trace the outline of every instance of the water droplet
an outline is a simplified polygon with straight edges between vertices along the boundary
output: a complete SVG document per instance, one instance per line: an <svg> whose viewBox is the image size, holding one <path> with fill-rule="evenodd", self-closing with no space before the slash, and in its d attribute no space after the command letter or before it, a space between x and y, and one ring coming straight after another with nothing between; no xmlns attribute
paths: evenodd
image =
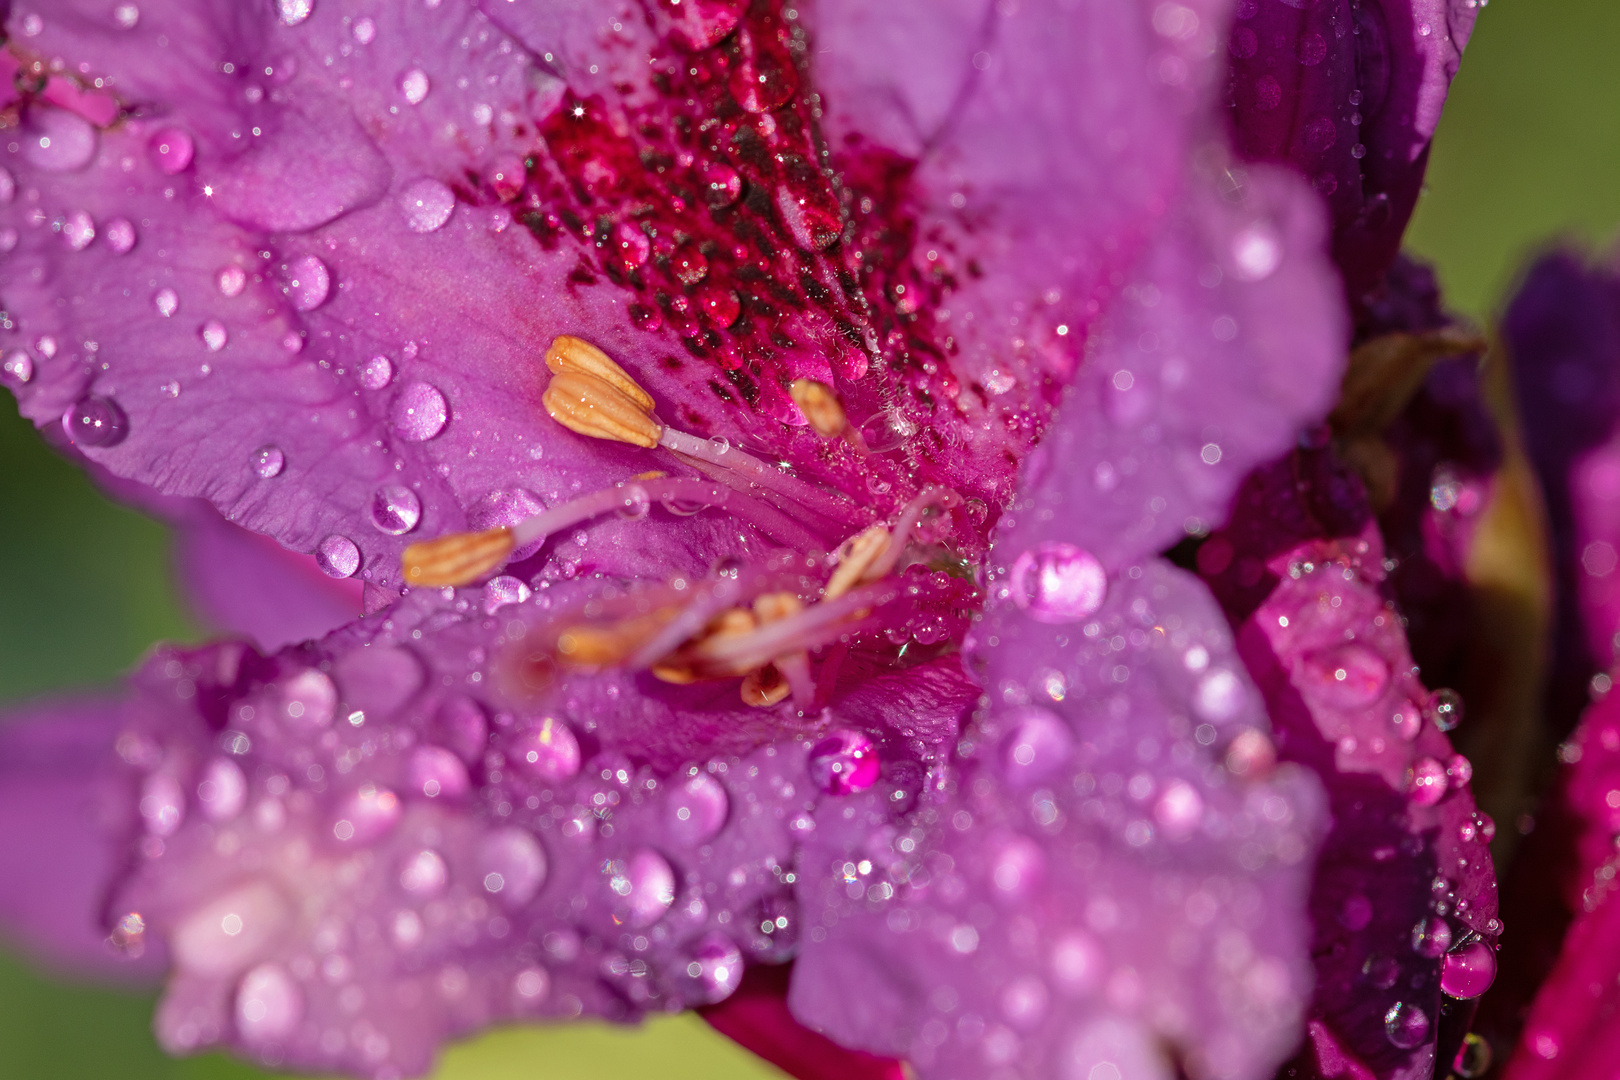
<svg viewBox="0 0 1620 1080"><path fill-rule="evenodd" d="M1369 706L1381 697L1389 683L1390 667L1380 654L1368 646L1357 643L1350 643L1313 653L1305 662L1305 672L1313 696L1334 707L1346 710L1358 710Z"/></svg>
<svg viewBox="0 0 1620 1080"><path fill-rule="evenodd" d="M392 412L392 425L401 438L409 442L422 442L434 438L443 430L448 418L448 405L443 395L436 387L424 382L416 382L405 387L395 401Z"/></svg>
<svg viewBox="0 0 1620 1080"><path fill-rule="evenodd" d="M1018 785L1032 784L1048 776L1068 762L1073 748L1073 737L1067 725L1051 711L1035 707L1019 709L1009 717L1009 733L1003 747L1003 765L1009 780Z"/></svg>
<svg viewBox="0 0 1620 1080"><path fill-rule="evenodd" d="M438 180L430 178L420 178L405 186L400 195L400 204L405 214L407 227L417 233L433 232L445 225L451 217L455 203L455 197L450 188Z"/></svg>
<svg viewBox="0 0 1620 1080"><path fill-rule="evenodd" d="M1488 1072L1492 1064L1493 1056L1490 1044L1485 1038L1476 1033L1471 1032L1466 1034L1453 1062L1453 1070L1461 1080L1476 1080Z"/></svg>
<svg viewBox="0 0 1620 1080"><path fill-rule="evenodd" d="M651 500L645 488L639 485L632 485L624 489L623 501L616 511L618 516L627 520L639 520L645 518L650 511Z"/></svg>
<svg viewBox="0 0 1620 1080"><path fill-rule="evenodd" d="M876 747L870 738L863 732L847 729L831 731L811 748L807 765L811 778L825 793L838 796L866 790L878 779L881 763Z"/></svg>
<svg viewBox="0 0 1620 1080"><path fill-rule="evenodd" d="M331 281L328 269L322 260L311 254L294 260L287 265L285 290L295 309L306 312L316 309L325 302L329 294Z"/></svg>
<svg viewBox="0 0 1620 1080"><path fill-rule="evenodd" d="M81 251L93 241L97 233L93 219L85 211L76 211L66 216L61 226L61 235L70 248L76 251Z"/></svg>
<svg viewBox="0 0 1620 1080"><path fill-rule="evenodd" d="M243 1040L250 1045L262 1045L281 1042L294 1035L303 1016L303 996L297 984L281 965L271 962L257 966L244 975L237 986L235 1000L236 1028Z"/></svg>
<svg viewBox="0 0 1620 1080"><path fill-rule="evenodd" d="M441 893L448 882L448 867L442 856L436 851L424 848L416 852L406 860L400 870L399 879L401 888L413 895L423 897L432 897Z"/></svg>
<svg viewBox="0 0 1620 1080"><path fill-rule="evenodd" d="M1426 958L1436 958L1445 954L1452 944L1452 932L1450 924L1443 918L1436 916L1426 916L1413 927L1411 938L1413 951Z"/></svg>
<svg viewBox="0 0 1620 1080"><path fill-rule="evenodd" d="M556 782L571 778L579 772L581 757L578 741L566 723L556 718L548 716L522 730L513 741L509 757L520 767L542 780Z"/></svg>
<svg viewBox="0 0 1620 1080"><path fill-rule="evenodd" d="M159 313L165 318L172 317L178 309L178 294L171 288L164 287L157 292L153 298L154 305Z"/></svg>
<svg viewBox="0 0 1620 1080"><path fill-rule="evenodd" d="M1101 607L1107 592L1107 575L1101 563L1089 552L1068 543L1049 541L1032 550L1026 551L1015 560L1009 578L1012 600L1039 622L1057 624L1073 622L1086 618Z"/></svg>
<svg viewBox="0 0 1620 1080"><path fill-rule="evenodd" d="M713 777L705 772L700 772L673 789L669 797L666 819L671 837L677 844L694 847L707 842L717 834L725 823L729 809L729 798L724 787Z"/></svg>
<svg viewBox="0 0 1620 1080"><path fill-rule="evenodd" d="M630 305L629 312L634 325L639 329L649 332L655 332L662 328L663 322L662 314L657 307L637 303Z"/></svg>
<svg viewBox="0 0 1620 1080"><path fill-rule="evenodd" d="M214 758L204 770L197 789L197 799L205 816L215 822L229 821L240 813L245 803L247 790L246 780L241 768L229 758Z"/></svg>
<svg viewBox="0 0 1620 1080"><path fill-rule="evenodd" d="M739 987L743 972L743 957L736 944L729 938L717 932L711 932L703 937L691 952L685 971L693 984L693 993L686 995L690 1004L713 1004L726 999Z"/></svg>
<svg viewBox="0 0 1620 1080"><path fill-rule="evenodd" d="M311 729L325 728L330 725L335 715L337 700L336 685L324 672L309 667L286 680L280 691L281 710L285 717L295 725Z"/></svg>
<svg viewBox="0 0 1620 1080"><path fill-rule="evenodd" d="M223 349L227 343L229 335L225 326L218 320L209 320L199 330L200 337L209 351L217 352Z"/></svg>
<svg viewBox="0 0 1620 1080"><path fill-rule="evenodd" d="M659 853L643 847L624 861L614 861L608 885L616 897L615 920L640 928L650 926L660 920L674 901L675 879L671 865Z"/></svg>
<svg viewBox="0 0 1620 1080"><path fill-rule="evenodd" d="M137 239L134 225L126 218L115 218L107 223L104 230L104 235L107 246L116 254L126 254L133 249Z"/></svg>
<svg viewBox="0 0 1620 1080"><path fill-rule="evenodd" d="M410 105L418 105L427 97L430 90L430 82L427 73L418 68L409 70L400 77L399 84L400 92Z"/></svg>
<svg viewBox="0 0 1620 1080"><path fill-rule="evenodd" d="M1399 1002L1389 1008L1384 1017L1386 1035L1391 1044L1402 1049L1410 1049L1427 1042L1430 1031L1430 1020L1419 1006L1403 1002Z"/></svg>
<svg viewBox="0 0 1620 1080"><path fill-rule="evenodd" d="M172 175L183 171L192 163L194 152L194 142L189 134L179 128L165 128L155 133L149 143L149 150L160 171Z"/></svg>
<svg viewBox="0 0 1620 1080"><path fill-rule="evenodd" d="M1472 778L1472 764L1466 756L1459 754L1454 754L1446 761L1446 772L1453 785L1459 788L1467 787Z"/></svg>
<svg viewBox="0 0 1620 1080"><path fill-rule="evenodd" d="M175 965L185 972L206 976L228 976L248 966L272 946L288 921L290 912L287 901L275 887L262 880L252 880L200 906L178 921L167 939Z"/></svg>
<svg viewBox="0 0 1620 1080"><path fill-rule="evenodd" d="M39 169L51 172L70 172L85 168L94 157L98 146L98 132L88 121L74 113L49 106L35 105L26 112L22 128L22 149L25 160Z"/></svg>
<svg viewBox="0 0 1620 1080"><path fill-rule="evenodd" d="M762 898L742 921L749 935L748 947L755 956L765 963L779 963L790 959L796 950L799 928L797 907L791 897L780 894L771 894Z"/></svg>
<svg viewBox="0 0 1620 1080"><path fill-rule="evenodd" d="M253 453L250 460L254 472L262 478L269 479L280 475L285 465L285 456L279 448L273 445L266 445Z"/></svg>
<svg viewBox="0 0 1620 1080"><path fill-rule="evenodd" d="M737 201L741 194L742 182L738 173L728 165L716 162L705 165L700 173L703 199L710 205L717 208L727 206Z"/></svg>
<svg viewBox="0 0 1620 1080"><path fill-rule="evenodd" d="M409 771L411 788L428 798L456 799L465 795L470 788L470 778L465 766L457 755L442 747L426 745L417 748L412 754Z"/></svg>
<svg viewBox="0 0 1620 1080"><path fill-rule="evenodd" d="M363 845L369 844L389 833L398 822L402 813L401 801L393 791L368 784L356 791L340 805L332 831L336 840Z"/></svg>
<svg viewBox="0 0 1620 1080"><path fill-rule="evenodd" d="M385 388L392 380L394 373L394 365L386 355L375 355L364 364L360 373L360 380L363 387L370 390L379 390Z"/></svg>
<svg viewBox="0 0 1620 1080"><path fill-rule="evenodd" d="M91 395L86 395L68 409L63 418L64 431L75 444L84 447L107 448L121 443L128 433L128 421L122 409L112 398Z"/></svg>
<svg viewBox="0 0 1620 1080"><path fill-rule="evenodd" d="M670 261L671 269L675 276L682 284L690 286L699 283L707 276L709 269L708 261L695 244L687 243L681 245L672 255Z"/></svg>
<svg viewBox="0 0 1620 1080"><path fill-rule="evenodd" d="M769 35L754 33L745 27L737 36L738 54L729 79L729 89L740 106L748 112L758 114L777 108L792 99L798 90L799 80L791 58L782 46Z"/></svg>
<svg viewBox="0 0 1620 1080"><path fill-rule="evenodd" d="M1441 969L1441 988L1446 994L1459 999L1471 999L1481 996L1494 981L1497 966L1495 952L1485 940L1476 939L1446 954Z"/></svg>
<svg viewBox="0 0 1620 1080"><path fill-rule="evenodd" d="M1087 994L1100 985L1107 968L1106 958L1101 947L1089 933L1077 930L1062 935L1053 945L1050 956L1050 971L1059 987L1072 995Z"/></svg>
<svg viewBox="0 0 1620 1080"><path fill-rule="evenodd" d="M30 353L21 349L14 349L5 354L3 361L0 361L0 381L14 387L23 385L30 381L34 373L34 363Z"/></svg>
<svg viewBox="0 0 1620 1080"><path fill-rule="evenodd" d="M620 265L627 273L645 264L650 256L651 250L650 238L634 223L629 221L621 221L615 225L613 232L614 248Z"/></svg>
<svg viewBox="0 0 1620 1080"><path fill-rule="evenodd" d="M411 489L401 484L388 484L377 488L373 494L370 506L370 521L377 530L387 535L398 536L410 532L418 525L421 515L421 502Z"/></svg>
<svg viewBox="0 0 1620 1080"><path fill-rule="evenodd" d="M321 570L329 576L342 579L350 577L359 569L361 558L359 549L353 541L341 535L333 534L321 540L316 553L316 561Z"/></svg>
<svg viewBox="0 0 1620 1080"><path fill-rule="evenodd" d="M309 18L313 10L314 0L276 0L276 8L278 17L282 24L289 27L295 26L300 24Z"/></svg>
<svg viewBox="0 0 1620 1080"><path fill-rule="evenodd" d="M736 322L741 314L741 303L735 291L717 283L709 282L697 289L696 298L700 309L713 325L720 328L727 328Z"/></svg>
<svg viewBox="0 0 1620 1080"><path fill-rule="evenodd" d="M1235 275L1242 280L1253 282L1263 280L1272 275L1281 263L1283 256L1282 243L1274 228L1263 222L1257 222L1239 231L1232 240L1231 249Z"/></svg>
<svg viewBox="0 0 1620 1080"><path fill-rule="evenodd" d="M241 294L246 284L246 274L242 267L233 264L223 268L216 274L216 283L220 293L229 298L233 298Z"/></svg>
<svg viewBox="0 0 1620 1080"><path fill-rule="evenodd" d="M139 804L139 810L149 832L156 836L164 837L172 835L179 827L184 817L185 801L184 794L175 778L165 773L153 773L143 782Z"/></svg>
<svg viewBox="0 0 1620 1080"><path fill-rule="evenodd" d="M8 253L14 250L20 241L20 234L15 227L6 226L0 229L0 253Z"/></svg>
<svg viewBox="0 0 1620 1080"><path fill-rule="evenodd" d="M917 426L896 411L884 411L870 417L859 430L866 447L873 452L882 453L896 448L917 432Z"/></svg>
<svg viewBox="0 0 1620 1080"><path fill-rule="evenodd" d="M1464 710L1462 698L1456 691L1448 688L1440 688L1431 693L1425 705L1424 713L1437 729L1443 732L1449 732L1455 729L1463 718Z"/></svg>
<svg viewBox="0 0 1620 1080"><path fill-rule="evenodd" d="M1182 840L1194 835L1202 821L1203 805L1202 798L1196 788L1183 780L1174 780L1167 785L1154 807L1154 816L1160 826L1162 835L1172 841Z"/></svg>
<svg viewBox="0 0 1620 1080"><path fill-rule="evenodd" d="M514 826L496 830L483 840L479 853L479 871L484 890L497 895L507 908L518 908L530 902L546 881L548 865L544 851L534 836L525 829Z"/></svg>
<svg viewBox="0 0 1620 1080"><path fill-rule="evenodd" d="M518 578L510 575L500 575L486 583L483 590L482 601L483 610L489 615L506 606L526 602L533 594L528 585Z"/></svg>
<svg viewBox="0 0 1620 1080"><path fill-rule="evenodd" d="M1431 806L1437 803L1444 797L1448 785L1445 767L1433 757L1423 757L1414 763L1409 770L1408 785L1408 792L1411 802L1420 806Z"/></svg>
<svg viewBox="0 0 1620 1080"><path fill-rule="evenodd" d="M0 205L10 204L14 199L16 191L16 182L12 172L0 166Z"/></svg>
<svg viewBox="0 0 1620 1080"><path fill-rule="evenodd" d="M524 1001L535 1002L544 999L550 990L550 976L543 968L532 966L521 970L513 979L513 992Z"/></svg>
<svg viewBox="0 0 1620 1080"><path fill-rule="evenodd" d="M356 42L362 45L369 45L376 37L376 24L370 17L361 17L354 22L351 32Z"/></svg>

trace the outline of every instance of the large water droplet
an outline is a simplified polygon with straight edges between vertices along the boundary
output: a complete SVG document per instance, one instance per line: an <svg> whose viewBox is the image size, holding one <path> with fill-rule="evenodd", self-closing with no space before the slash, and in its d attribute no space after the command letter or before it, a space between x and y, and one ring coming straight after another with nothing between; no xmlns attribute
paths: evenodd
<svg viewBox="0 0 1620 1080"><path fill-rule="evenodd" d="M483 888L488 892L497 895L507 908L516 908L528 903L539 891L547 878L548 866L544 851L534 836L525 829L514 826L495 830L480 845L479 866Z"/></svg>
<svg viewBox="0 0 1620 1080"><path fill-rule="evenodd" d="M1464 713L1463 699L1456 691L1448 688L1440 688L1431 693L1425 705L1424 713L1439 731L1448 732L1454 730L1462 720Z"/></svg>
<svg viewBox="0 0 1620 1080"><path fill-rule="evenodd" d="M400 204L405 214L407 227L415 232L424 233L436 231L448 222L454 209L455 197L450 188L438 180L430 178L421 178L410 183L400 192Z"/></svg>
<svg viewBox="0 0 1620 1080"><path fill-rule="evenodd" d="M414 105L420 104L428 95L430 88L430 81L427 73L418 68L407 71L401 76L399 82L399 90L409 104Z"/></svg>
<svg viewBox="0 0 1620 1080"><path fill-rule="evenodd" d="M106 448L121 443L128 433L128 421L121 407L111 398L87 394L66 411L63 418L64 431L76 446Z"/></svg>
<svg viewBox="0 0 1620 1080"><path fill-rule="evenodd" d="M194 141L188 133L178 128L165 128L156 132L148 144L150 152L159 169L166 174L176 174L186 169L192 163L194 152Z"/></svg>
<svg viewBox="0 0 1620 1080"><path fill-rule="evenodd" d="M250 459L252 468L257 475L265 479L273 478L281 474L285 465L285 456L279 448L273 445L266 445L253 453Z"/></svg>
<svg viewBox="0 0 1620 1080"><path fill-rule="evenodd" d="M7 205L13 201L16 191L16 183L15 178L11 172L3 167L0 167L0 205Z"/></svg>
<svg viewBox="0 0 1620 1080"><path fill-rule="evenodd" d="M1482 1035L1471 1032L1465 1035L1455 1057L1452 1068L1456 1075L1464 1080L1476 1080L1488 1072L1492 1064L1493 1054L1489 1043Z"/></svg>
<svg viewBox="0 0 1620 1080"><path fill-rule="evenodd" d="M742 108L751 113L763 113L780 106L792 99L798 90L799 80L791 58L777 41L768 34L752 33L746 27L738 35L738 55L729 79L729 90Z"/></svg>
<svg viewBox="0 0 1620 1080"><path fill-rule="evenodd" d="M282 24L289 27L296 26L307 20L313 11L314 0L276 0L276 9L278 17Z"/></svg>
<svg viewBox="0 0 1620 1080"><path fill-rule="evenodd" d="M15 387L25 384L32 379L34 372L34 363L31 355L24 349L13 349L5 354L3 360L0 360L0 382Z"/></svg>
<svg viewBox="0 0 1620 1080"><path fill-rule="evenodd" d="M164 837L172 835L179 827L184 817L185 805L184 794L177 780L167 773L153 773L143 782L138 808L149 832L156 836Z"/></svg>
<svg viewBox="0 0 1620 1080"><path fill-rule="evenodd" d="M209 352L217 352L223 349L228 342L229 338L227 328L218 319L210 319L199 330L199 335Z"/></svg>
<svg viewBox="0 0 1620 1080"><path fill-rule="evenodd" d="M400 484L389 484L378 487L373 494L370 506L370 521L377 530L388 535L397 536L410 532L418 525L421 515L421 504L419 498L410 488Z"/></svg>
<svg viewBox="0 0 1620 1080"><path fill-rule="evenodd" d="M1413 928L1411 938L1413 951L1426 958L1436 958L1445 954L1450 947L1452 940L1452 932L1450 924L1443 918L1431 915L1423 918Z"/></svg>
<svg viewBox="0 0 1620 1080"><path fill-rule="evenodd" d="M650 926L662 918L674 900L675 878L670 864L660 854L644 847L631 855L628 860L612 864L609 887L618 899L615 906L615 918L634 927Z"/></svg>
<svg viewBox="0 0 1620 1080"><path fill-rule="evenodd" d="M466 767L455 753L442 747L427 745L419 747L412 753L409 770L411 789L428 798L457 799L465 795L470 789L470 778Z"/></svg>
<svg viewBox="0 0 1620 1080"><path fill-rule="evenodd" d="M452 749L466 762L475 762L482 756L488 739L488 723L481 707L472 699L462 696L455 696L446 700L435 713L431 728L435 741Z"/></svg>
<svg viewBox="0 0 1620 1080"><path fill-rule="evenodd" d="M80 252L92 242L97 234L93 219L85 211L76 211L66 216L61 225L61 235L70 248Z"/></svg>
<svg viewBox="0 0 1620 1080"><path fill-rule="evenodd" d="M441 893L448 882L448 867L442 856L434 850L423 848L407 858L400 870L399 879L401 887L408 893L421 897L432 897Z"/></svg>
<svg viewBox="0 0 1620 1080"><path fill-rule="evenodd" d="M444 396L436 387L424 382L417 382L404 387L392 408L392 425L400 437L410 442L422 442L434 438L443 430L449 415L448 406Z"/></svg>
<svg viewBox="0 0 1620 1080"><path fill-rule="evenodd" d="M1349 643L1312 654L1305 665L1308 684L1313 695L1328 704L1341 709L1354 710L1369 706L1382 695L1389 682L1390 668L1382 656L1370 647L1357 643Z"/></svg>
<svg viewBox="0 0 1620 1080"><path fill-rule="evenodd" d="M112 252L119 255L127 254L135 246L137 235L133 223L124 218L115 218L107 223L104 230L105 243Z"/></svg>
<svg viewBox="0 0 1620 1080"><path fill-rule="evenodd" d="M1068 726L1058 717L1049 711L1038 707L1026 707L1008 717L1010 731L1004 747L1004 767L1010 781L1020 785L1031 784L1050 776L1067 762L1072 752L1073 738Z"/></svg>
<svg viewBox="0 0 1620 1080"><path fill-rule="evenodd" d="M1446 954L1441 967L1441 988L1446 994L1459 999L1471 999L1481 996L1494 981L1497 965L1494 949L1484 940L1476 939Z"/></svg>
<svg viewBox="0 0 1620 1080"><path fill-rule="evenodd" d="M571 778L579 772L581 757L578 741L566 723L556 718L548 716L521 731L513 741L509 756L517 765L542 780L556 782Z"/></svg>
<svg viewBox="0 0 1620 1080"><path fill-rule="evenodd" d="M727 206L737 201L741 194L742 182L738 173L728 165L716 162L704 166L699 174L702 185L702 196L709 205L717 208Z"/></svg>
<svg viewBox="0 0 1620 1080"><path fill-rule="evenodd" d="M519 578L509 575L502 575L488 581L484 587L482 597L482 606L486 614L491 614L504 607L525 602L532 596L532 589Z"/></svg>
<svg viewBox="0 0 1620 1080"><path fill-rule="evenodd" d="M713 1004L728 998L740 984L744 966L741 952L731 939L717 932L711 932L703 937L692 951L684 972L692 982L693 993L686 996L690 1004Z"/></svg>
<svg viewBox="0 0 1620 1080"><path fill-rule="evenodd" d="M1232 240L1231 251L1235 275L1241 280L1255 282L1267 278L1273 274L1283 259L1283 250L1281 240L1274 228L1263 222L1257 222L1239 231Z"/></svg>
<svg viewBox="0 0 1620 1080"><path fill-rule="evenodd" d="M1423 757L1414 763L1409 771L1408 792L1411 802L1420 806L1431 806L1439 802L1445 795L1448 785L1448 780L1445 767L1433 757Z"/></svg>
<svg viewBox="0 0 1620 1080"><path fill-rule="evenodd" d="M281 1042L294 1034L303 1016L303 996L297 984L281 965L273 962L259 965L243 976L236 989L235 1014L237 1031L245 1042L251 1045L262 1045Z"/></svg>
<svg viewBox="0 0 1620 1080"><path fill-rule="evenodd" d="M247 789L246 779L240 767L228 758L213 758L205 769L197 789L197 798L204 815L211 820L218 822L227 821L237 816L245 804Z"/></svg>
<svg viewBox="0 0 1620 1080"><path fill-rule="evenodd" d="M709 269L708 261L695 244L689 242L680 246L670 257L670 267L677 279L684 285L695 285L707 276Z"/></svg>
<svg viewBox="0 0 1620 1080"><path fill-rule="evenodd" d="M71 172L84 168L94 159L98 144L98 132L88 121L74 113L48 106L35 105L26 112L21 133L22 151L25 159L39 169L52 172Z"/></svg>
<svg viewBox="0 0 1620 1080"><path fill-rule="evenodd" d="M287 679L280 691L282 713L297 726L312 729L324 728L330 725L336 713L337 689L331 678L323 672L313 668L308 668Z"/></svg>
<svg viewBox="0 0 1620 1080"><path fill-rule="evenodd" d="M178 309L178 296L174 289L166 287L157 292L153 298L154 305L160 314L165 318L172 317Z"/></svg>
<svg viewBox="0 0 1620 1080"><path fill-rule="evenodd" d="M362 845L370 844L390 832L400 819L402 812L401 802L393 791L368 784L356 791L340 805L331 831L337 840Z"/></svg>
<svg viewBox="0 0 1620 1080"><path fill-rule="evenodd" d="M650 238L633 222L621 221L615 225L613 232L614 250L620 265L627 273L645 264L650 256L651 248Z"/></svg>
<svg viewBox="0 0 1620 1080"><path fill-rule="evenodd" d="M276 888L262 880L250 881L199 907L178 921L168 940L174 963L183 971L206 976L226 976L241 970L261 957L276 941L287 923L290 912L286 899Z"/></svg>
<svg viewBox="0 0 1620 1080"><path fill-rule="evenodd" d="M831 731L812 747L807 764L811 779L826 793L839 796L868 789L878 779L881 765L876 746L864 732L847 729Z"/></svg>
<svg viewBox="0 0 1620 1080"><path fill-rule="evenodd" d="M860 434L867 448L874 452L885 452L896 448L917 432L917 426L898 412L890 410L878 413L869 418L861 427Z"/></svg>
<svg viewBox="0 0 1620 1080"><path fill-rule="evenodd" d="M317 564L324 573L335 578L349 578L359 569L361 558L358 546L351 540L341 535L333 534L323 539L317 548L316 557Z"/></svg>
<svg viewBox="0 0 1620 1080"><path fill-rule="evenodd" d="M241 294L245 287L247 279L246 273L241 266L232 264L221 268L216 275L216 283L220 293L228 298L233 298Z"/></svg>
<svg viewBox="0 0 1620 1080"><path fill-rule="evenodd" d="M1012 565L1009 581L1012 599L1033 618L1043 623L1062 624L1086 618L1101 607L1107 592L1107 576L1102 564L1090 553L1069 543L1049 541L1021 554Z"/></svg>
<svg viewBox="0 0 1620 1080"><path fill-rule="evenodd" d="M324 262L316 256L307 255L294 260L287 265L285 290L295 309L301 311L311 311L322 305L328 297L331 281L328 269Z"/></svg>
<svg viewBox="0 0 1620 1080"><path fill-rule="evenodd" d="M700 772L672 790L669 799L666 819L671 837L682 846L696 846L707 842L717 834L725 823L729 808L729 799L725 789L714 777L705 772Z"/></svg>
<svg viewBox="0 0 1620 1080"><path fill-rule="evenodd" d="M385 388L392 380L394 373L393 363L386 355L375 355L363 365L360 372L360 380L363 387L370 390L379 390Z"/></svg>
<svg viewBox="0 0 1620 1080"><path fill-rule="evenodd" d="M1429 1018L1418 1005L1403 1002L1399 1002L1389 1008L1384 1017L1386 1035L1391 1044L1402 1049L1411 1049L1427 1041L1431 1027Z"/></svg>

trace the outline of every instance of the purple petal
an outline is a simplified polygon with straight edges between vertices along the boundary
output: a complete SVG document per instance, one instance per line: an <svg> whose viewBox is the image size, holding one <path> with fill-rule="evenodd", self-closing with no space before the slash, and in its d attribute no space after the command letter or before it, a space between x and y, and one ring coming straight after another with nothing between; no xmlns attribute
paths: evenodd
<svg viewBox="0 0 1620 1080"><path fill-rule="evenodd" d="M1306 176L1332 209L1335 257L1345 275L1348 294L1358 299L1373 286L1394 258L1420 188L1429 147L1451 79L1457 70L1478 10L1470 0L1387 0L1358 4L1343 0L1306 6L1283 0L1242 0L1227 43L1232 65L1230 90L1235 141L1240 152L1250 159L1290 163Z"/></svg>

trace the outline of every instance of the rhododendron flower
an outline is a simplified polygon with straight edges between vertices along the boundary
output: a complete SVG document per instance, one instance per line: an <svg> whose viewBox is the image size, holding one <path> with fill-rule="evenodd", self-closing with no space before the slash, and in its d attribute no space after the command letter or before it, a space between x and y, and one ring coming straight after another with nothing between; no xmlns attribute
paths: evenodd
<svg viewBox="0 0 1620 1080"><path fill-rule="evenodd" d="M634 1018L691 1006L801 1075L965 1077L1214 1077L1426 1075L1495 967L1489 834L1446 737L1456 704L1418 683L1356 476L1327 464L1345 513L1301 528L1294 491L1265 496L1290 448L1333 409L1352 334L1344 286L1361 311L1402 303L1400 279L1383 282L1471 16L1468 4L1116 3L592 2L170 3L14 7L6 63L17 68L0 196L6 375L24 413L128 496L190 521L211 610L258 641L159 649L115 696L43 710L0 733L0 820L8 859L55 866L50 893L0 894L15 935L86 964L97 949L168 970L156 1034L175 1053L223 1044L264 1063L379 1077L421 1074L446 1038L512 1019ZM288 642L328 598L264 583L300 580L243 530L307 555L331 579L362 583L365 615L316 640ZM1158 554L1228 518L1196 564L1240 574L1243 603Z"/></svg>

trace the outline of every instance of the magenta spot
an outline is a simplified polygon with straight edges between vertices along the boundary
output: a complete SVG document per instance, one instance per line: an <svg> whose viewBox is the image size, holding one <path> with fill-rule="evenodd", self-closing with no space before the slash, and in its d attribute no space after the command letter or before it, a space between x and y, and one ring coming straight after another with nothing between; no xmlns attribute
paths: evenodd
<svg viewBox="0 0 1620 1080"><path fill-rule="evenodd" d="M813 781L824 791L832 795L844 795L865 790L875 784L880 771L880 760L875 746L866 733L845 729L831 732L811 749L807 766Z"/></svg>
<svg viewBox="0 0 1620 1080"><path fill-rule="evenodd" d="M1439 802L1445 795L1448 784L1448 780L1445 767L1433 757L1425 757L1420 759L1412 766L1409 774L1408 791L1410 800L1415 804L1421 806L1430 806Z"/></svg>
<svg viewBox="0 0 1620 1080"><path fill-rule="evenodd" d="M1306 150L1312 153L1323 153L1332 147L1337 141L1337 129L1332 119L1326 116L1317 116L1306 123L1301 133L1301 141Z"/></svg>
<svg viewBox="0 0 1620 1080"><path fill-rule="evenodd" d="M548 716L522 730L513 741L508 755L518 768L541 780L553 782L569 779L579 772L581 760L580 746L572 731L564 721Z"/></svg>
<svg viewBox="0 0 1620 1080"><path fill-rule="evenodd" d="M1481 996L1494 981L1497 965L1494 949L1486 941L1477 939L1446 954L1441 968L1441 988L1449 996L1460 999L1471 999Z"/></svg>
<svg viewBox="0 0 1620 1080"><path fill-rule="evenodd" d="M1268 111L1274 109L1280 104L1282 96L1281 88L1276 79L1268 75L1258 78L1253 85L1254 100L1256 109L1260 111Z"/></svg>
<svg viewBox="0 0 1620 1080"><path fill-rule="evenodd" d="M150 152L159 169L166 174L176 174L185 170L192 163L194 152L194 141L188 133L178 128L169 127L157 131L148 143Z"/></svg>

